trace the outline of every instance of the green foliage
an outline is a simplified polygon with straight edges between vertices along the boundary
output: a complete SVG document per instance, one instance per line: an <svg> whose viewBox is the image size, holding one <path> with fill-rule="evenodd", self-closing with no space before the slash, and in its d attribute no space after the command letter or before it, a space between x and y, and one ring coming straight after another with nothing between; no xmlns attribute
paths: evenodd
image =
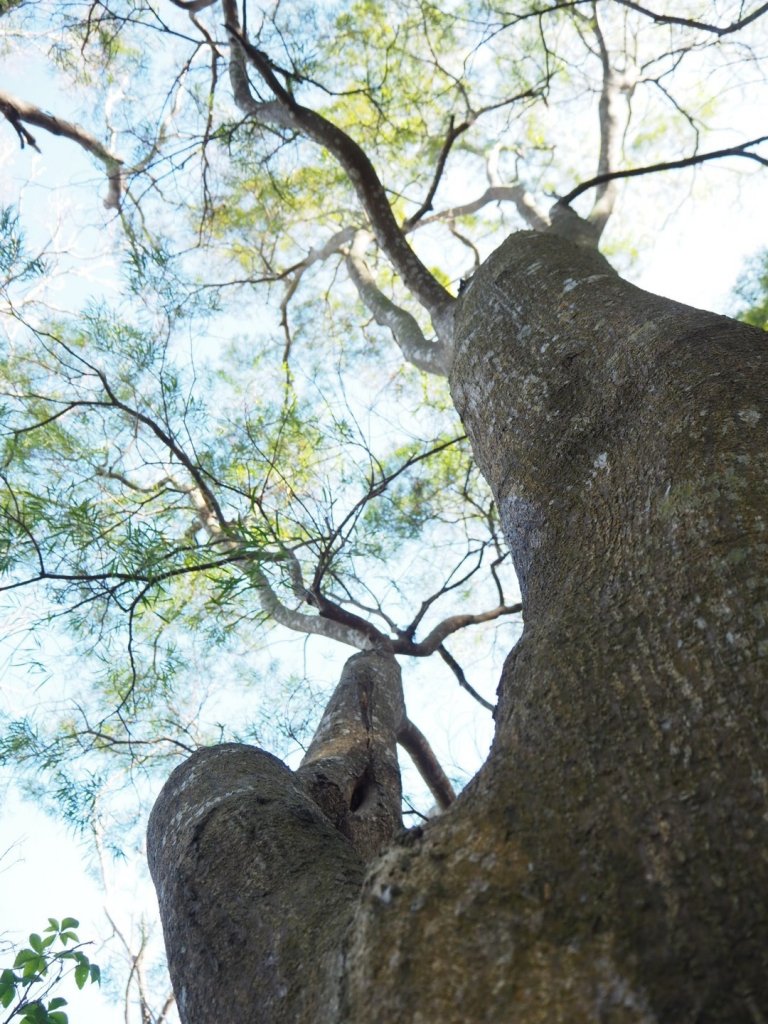
<svg viewBox="0 0 768 1024"><path fill-rule="evenodd" d="M29 945L18 950L11 967L0 969L0 1006L9 1012L4 1021L18 1021L22 1024L67 1024L69 1015L61 1009L68 1001L60 996L50 996L65 976L72 975L78 989L83 989L87 982L100 984L101 974L99 966L91 962L83 950L76 931L80 923L75 918L65 917L60 921L51 917L42 934L31 933L28 940Z"/></svg>
<svg viewBox="0 0 768 1024"><path fill-rule="evenodd" d="M124 177L121 209L99 222L94 201L104 168L81 174L63 219L70 233L101 224L110 255L105 265L82 267L68 244L36 257L25 243L16 208L0 209L0 305L7 331L0 341L0 591L13 628L1 649L16 687L0 709L0 762L34 799L82 831L95 826L107 848L126 849L160 777L201 744L244 738L285 756L308 739L327 691L316 647L275 626L275 607L317 619L318 595L393 636L424 634L447 615L508 604L497 511L468 449L446 385L405 366L390 334L371 318L348 274L345 249L355 228L370 227L349 169L285 120L247 114L235 104L220 3L190 13L183 5L107 0L98 3L0 0L8 42L36 74L49 56L51 114L80 124L119 155ZM713 41L676 24L654 25L625 4L396 0L292 0L291 4L240 5L244 27L295 101L330 119L366 151L408 240L438 282L452 290L522 218L514 201L486 202L454 214L492 185L523 186L540 212L598 170L602 32L614 71L628 76L618 101L622 167L706 150L708 125L718 128L715 98L734 94L710 72ZM429 341L433 324L387 259L379 238L364 255L381 293L412 314ZM677 3L674 14L728 21L737 4ZM10 977L38 976L49 938L36 936ZM750 41L728 34L716 42L734 75ZM38 996L23 1019L64 1020L60 1005ZM25 200L23 208L38 234L62 215ZM253 66L249 71L253 103L275 101ZM78 984L91 976L86 960L66 959ZM44 128L34 128L45 162L51 142ZM603 251L632 245L615 231ZM62 178L33 195L61 194ZM757 288L743 303L758 308ZM643 190L632 184L622 202Z"/></svg>
<svg viewBox="0 0 768 1024"><path fill-rule="evenodd" d="M45 260L40 256L31 256L27 251L18 213L12 206L1 206L0 211L0 290L4 290L12 284L28 281L44 274L46 270Z"/></svg>
<svg viewBox="0 0 768 1024"><path fill-rule="evenodd" d="M311 720L311 708L284 716L273 708L287 697L272 677L304 679L311 673L259 664L257 652L274 639L275 609L317 617L320 596L397 636L461 609L505 603L498 572L505 555L493 502L464 441L446 386L404 366L388 332L372 320L347 272L345 248L355 227L369 227L350 169L286 121L250 116L234 104L219 5L195 12L127 0L61 5L42 0L2 22L24 27L23 39L44 37L58 76L55 114L79 122L121 156L125 179L109 269L110 300L88 296L76 275L68 315L18 301L46 281L47 260L27 252L15 209L0 210L0 284L8 332L0 343L0 586L24 636L9 656L24 695L0 710L0 762L26 776L27 790L82 828L102 807L131 818L115 794L204 743L243 734L272 716L290 739ZM616 73L627 74L618 103L625 166L704 147L707 123L716 121L720 82L703 72L710 46L680 25L654 26L623 4L516 4L512 12L483 0L454 0L438 5L416 0L344 0L322 5L301 0L242 15L247 31L293 99L329 119L365 149L408 239L438 281L449 289L522 219L514 202L486 202L454 216L453 207L482 196L488 183L523 186L544 216L553 198L596 172L603 65L598 27ZM412 314L429 340L433 326L376 241L364 254L380 292ZM57 686L54 707L37 708L31 681ZM251 68L253 103L275 99Z"/></svg>
<svg viewBox="0 0 768 1024"><path fill-rule="evenodd" d="M250 337L189 359L185 350L186 309L177 314L179 278L160 252L129 258L130 299L118 310L93 302L75 320L51 322L44 330L20 332L0 346L0 400L6 406L0 438L0 584L9 595L35 594L32 638L55 637L62 651L56 672L70 677L71 705L54 713L0 709L0 762L26 774L26 792L82 831L108 802L110 817L124 813L114 795L139 765L165 772L168 761L201 745L242 733L248 719L275 715L271 699L282 698L242 661L270 624L259 594L264 580L285 607L296 607L296 576L341 603L372 604L392 619L410 622L427 594L440 591L454 566L475 567L497 555L489 531L491 500L457 431L445 384L401 369L384 392L378 381L371 394L384 404L383 416L358 397L350 399L337 375L320 364L289 377L268 346L257 348ZM242 716L201 720L200 704L250 678L259 683L259 700ZM51 674L47 652L34 648L15 656L20 668ZM388 414L395 401L408 415L409 430L394 429ZM441 551L440 567L418 557L426 543ZM349 347L346 356L363 366L371 351ZM285 736L297 733L286 719Z"/></svg>
<svg viewBox="0 0 768 1024"><path fill-rule="evenodd" d="M751 257L746 264L734 288L733 299L737 317L744 322L768 331L768 250L762 250Z"/></svg>

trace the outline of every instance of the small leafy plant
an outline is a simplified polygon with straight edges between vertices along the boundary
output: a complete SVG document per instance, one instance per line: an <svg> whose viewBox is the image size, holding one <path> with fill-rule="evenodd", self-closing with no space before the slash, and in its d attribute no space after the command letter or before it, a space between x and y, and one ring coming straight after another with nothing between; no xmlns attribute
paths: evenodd
<svg viewBox="0 0 768 1024"><path fill-rule="evenodd" d="M75 930L80 924L75 918L67 917L60 921L49 917L49 925L41 935L36 933L29 934L29 945L18 950L12 967L0 970L0 1007L10 1011L1 1024L7 1024L12 1020L17 1024L68 1024L68 1016L62 1009L68 1001L60 996L51 996L53 990L66 975L73 973L78 990L88 982L100 983L100 968L86 957ZM54 949L58 945L64 948Z"/></svg>

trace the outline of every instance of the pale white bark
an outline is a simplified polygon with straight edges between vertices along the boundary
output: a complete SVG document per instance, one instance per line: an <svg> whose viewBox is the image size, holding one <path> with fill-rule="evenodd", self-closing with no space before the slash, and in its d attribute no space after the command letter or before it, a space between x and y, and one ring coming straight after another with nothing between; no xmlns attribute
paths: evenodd
<svg viewBox="0 0 768 1024"><path fill-rule="evenodd" d="M508 185L495 184L488 187L480 196L468 203L450 207L420 221L417 227L431 223L450 220L475 213L492 202L512 202L527 225L533 230L546 231L550 225L549 215L541 209L522 184Z"/></svg>
<svg viewBox="0 0 768 1024"><path fill-rule="evenodd" d="M297 632L322 636L361 650L366 650L372 648L372 641L366 636L349 625L316 615L311 615L289 608L281 602L262 570L256 563L251 562L245 570L256 589L262 608L278 623Z"/></svg>
<svg viewBox="0 0 768 1024"><path fill-rule="evenodd" d="M610 174L618 169L621 153L621 141L626 119L627 104L621 101L631 94L633 84L631 76L617 72L611 62L610 54L595 9L594 16L594 30L602 66L602 86L599 105L600 147L598 163L598 176ZM596 230L596 238L600 237L614 209L618 195L618 180L611 178L598 184L592 209L587 218Z"/></svg>
<svg viewBox="0 0 768 1024"><path fill-rule="evenodd" d="M362 301L372 314L378 324L390 330L405 359L420 369L430 373L446 376L450 368L451 347L443 340L432 342L427 340L414 316L388 298L378 287L365 260L365 252L373 237L369 231L358 230L351 246L347 249L346 258L348 271Z"/></svg>

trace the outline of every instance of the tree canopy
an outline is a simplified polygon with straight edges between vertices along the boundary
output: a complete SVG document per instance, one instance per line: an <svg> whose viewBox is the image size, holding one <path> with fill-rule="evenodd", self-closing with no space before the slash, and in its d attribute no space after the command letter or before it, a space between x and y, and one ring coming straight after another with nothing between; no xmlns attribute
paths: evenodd
<svg viewBox="0 0 768 1024"><path fill-rule="evenodd" d="M10 67L25 69L20 88L0 89L5 141L17 147L0 217L0 587L10 621L7 664L31 680L50 677L51 703L43 690L1 709L0 760L73 820L120 846L120 827L146 814L146 799L177 759L215 740L251 741L285 754L307 743L328 693L322 642L363 650L384 642L408 665L427 658L443 702L453 686L488 722L495 703L495 667L521 630L519 593L497 510L471 452L444 380L454 354L454 302L485 258L513 230L551 231L632 268L641 238L699 191L735 193L765 171L768 150L757 112L765 108L765 3L647 4L626 0L237 4L235 0L0 1L0 44ZM434 757L424 704L402 740L439 805L477 765L451 765L452 784ZM54 197L35 184L34 149L53 165Z"/></svg>

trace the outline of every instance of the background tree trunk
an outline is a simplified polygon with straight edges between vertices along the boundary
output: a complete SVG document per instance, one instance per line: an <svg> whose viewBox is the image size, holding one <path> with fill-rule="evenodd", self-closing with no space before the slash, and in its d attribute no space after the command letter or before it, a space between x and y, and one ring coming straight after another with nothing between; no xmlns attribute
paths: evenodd
<svg viewBox="0 0 768 1024"><path fill-rule="evenodd" d="M185 835L186 850L210 840L204 810L220 781L187 770L184 802L164 791L152 816L150 848L176 986L199 995L180 999L183 1020L194 1024L221 1019L223 1003L205 999L225 979L229 1007L252 1006L251 1017L229 1012L230 1019L364 1022L626 1022L762 1024L768 1015L768 893L765 718L768 465L765 335L754 329L643 292L621 280L600 256L555 236L513 235L477 272L459 302L452 389L479 463L493 487L525 595L526 633L508 659L500 686L496 741L485 767L444 816L394 839L361 886L361 859L283 769L258 751L231 756L262 759L286 792L256 827L241 829L239 816L262 801L259 773L232 789L233 824L222 818L215 848L239 844L238 862L209 885L188 853L170 859L161 852L167 836ZM188 947L188 923L178 924L184 888L194 887L197 903L183 913L197 921L198 945L220 948L225 933L235 968L224 978ZM294 1016L275 1012L273 950L291 934L302 950L280 973ZM260 935L256 942L215 909L228 885ZM265 870L272 886L267 901L260 896ZM277 847L286 820L296 832Z"/></svg>

